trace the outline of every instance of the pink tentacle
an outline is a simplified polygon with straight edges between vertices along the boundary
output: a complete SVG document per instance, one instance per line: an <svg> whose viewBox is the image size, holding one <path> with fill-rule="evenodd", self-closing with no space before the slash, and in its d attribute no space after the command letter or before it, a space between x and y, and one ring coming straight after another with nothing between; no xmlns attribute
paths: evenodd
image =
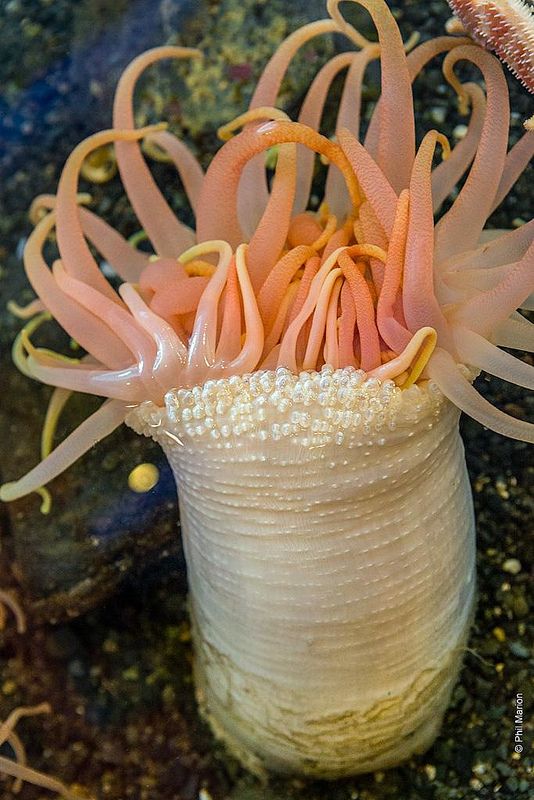
<svg viewBox="0 0 534 800"><path fill-rule="evenodd" d="M60 255L68 272L94 288L118 305L122 305L121 300L102 274L85 240L80 219L80 210L77 200L78 181L81 167L88 154L100 146L116 141L121 138L132 139L142 138L148 130L152 131L153 127L136 131L123 131L113 130L103 131L87 138L74 149L67 160L59 182L56 202L57 238Z"/></svg>
<svg viewBox="0 0 534 800"><path fill-rule="evenodd" d="M151 309L157 314L168 321L171 317L185 315L196 311L201 297L209 282L209 277L194 276L189 278L177 279L166 287L165 290L157 291L149 304Z"/></svg>
<svg viewBox="0 0 534 800"><path fill-rule="evenodd" d="M486 110L486 99L483 91L477 84L467 83L463 86L470 99L472 111L466 135L453 149L448 159L437 165L432 172L432 190L434 211L437 211L452 191L472 161L476 153L483 127Z"/></svg>
<svg viewBox="0 0 534 800"><path fill-rule="evenodd" d="M325 335L325 329L327 318L327 313L332 295L336 293L336 286L340 280L342 273L339 268L334 268L329 272L324 281L319 292L313 314L311 328L310 332L308 336L307 345L302 366L303 370L315 370L318 365L318 361L321 344Z"/></svg>
<svg viewBox="0 0 534 800"><path fill-rule="evenodd" d="M436 228L436 260L440 261L475 246L490 212L499 184L505 163L510 115L507 86L500 63L488 53L475 46L462 46L449 53L445 59L443 67L445 75L462 97L464 91L453 72L454 65L460 60L469 60L482 71L487 89L487 107L482 133L474 161L464 185L450 210L442 217Z"/></svg>
<svg viewBox="0 0 534 800"><path fill-rule="evenodd" d="M384 0L350 0L364 7L371 16L377 29L380 46L381 74L381 100L379 114L379 128L376 160L396 193L409 185L411 167L415 156L415 129L411 80L402 38L396 22ZM329 0L328 9L333 14L337 12L335 19L343 21L337 10L338 0ZM396 131L396 136L391 136L391 131Z"/></svg>
<svg viewBox="0 0 534 800"><path fill-rule="evenodd" d="M464 325L477 333L488 338L495 326L507 318L512 311L516 310L534 289L534 243L533 241L522 259L509 270L501 282L494 288L477 294L458 307L451 316L451 320L458 324Z"/></svg>
<svg viewBox="0 0 534 800"><path fill-rule="evenodd" d="M534 424L514 418L496 408L483 398L463 375L449 353L441 348L436 348L429 362L427 369L430 377L438 386L441 390L456 406L483 425L498 433L513 439L534 443Z"/></svg>
<svg viewBox="0 0 534 800"><path fill-rule="evenodd" d="M182 263L192 260L200 253L204 254L209 245L212 252L218 252L219 258L216 270L210 279L200 299L190 340L187 367L188 380L195 382L197 375L200 380L204 380L206 369L215 363L218 309L220 299L227 281L228 272L232 257L232 250L227 242L219 240L201 244L194 247L181 257Z"/></svg>
<svg viewBox="0 0 534 800"><path fill-rule="evenodd" d="M397 206L396 216L387 253L384 274L384 279L378 299L377 310L377 323L380 334L388 346L396 353L401 353L411 340L411 333L395 319L394 305L400 289L405 255L406 240L409 221L409 190L404 190L400 195Z"/></svg>
<svg viewBox="0 0 534 800"><path fill-rule="evenodd" d="M176 168L188 199L194 212L196 212L201 189L204 176L204 172L198 161L188 147L184 143L171 133L167 131L163 131L153 134L147 138L147 142L154 142L170 157Z"/></svg>
<svg viewBox="0 0 534 800"><path fill-rule="evenodd" d="M464 362L483 370L502 379L528 389L534 390L534 367L501 350L482 336L464 327L456 327L454 334L458 353Z"/></svg>
<svg viewBox="0 0 534 800"><path fill-rule="evenodd" d="M346 78L345 84L339 106L336 122L336 134L343 129L347 129L359 140L361 102L362 89L365 72L370 62L379 57L380 51L379 46L368 46L354 56ZM325 199L331 212L341 220L350 213L350 201L345 184L339 171L329 166L327 173L325 189Z"/></svg>
<svg viewBox="0 0 534 800"><path fill-rule="evenodd" d="M250 241L247 255L252 283L255 290L260 288L278 259L286 241L290 225L296 184L296 147L292 144L280 146L272 189L267 204L265 211Z"/></svg>
<svg viewBox="0 0 534 800"><path fill-rule="evenodd" d="M256 367L262 354L264 346L264 329L253 288L252 282L247 269L246 259L247 245L241 245L236 254L236 267L243 304L245 335L243 346L240 353L229 366L229 371L240 373L252 372Z"/></svg>
<svg viewBox="0 0 534 800"><path fill-rule="evenodd" d="M134 210L143 227L146 231L158 254L171 257L176 256L194 243L193 232L178 220L161 193L146 164L137 142L118 142L116 146L117 161L122 181ZM141 73L151 64L164 58L176 58L181 59L201 56L199 51L190 48L172 47L156 47L135 58L122 74L116 90L113 115L113 124L118 129L134 129L133 96L135 85Z"/></svg>
<svg viewBox="0 0 534 800"><path fill-rule="evenodd" d="M73 275L96 289L115 303L121 305L121 300L102 274L85 240L80 219L80 209L77 202L78 181L81 166L89 153L101 146L117 140L122 133L111 130L97 133L83 141L74 149L67 160L59 182L56 203L56 229L59 252L67 270ZM142 132L134 135L143 136Z"/></svg>
<svg viewBox="0 0 534 800"><path fill-rule="evenodd" d="M365 200L360 207L359 212L359 223L364 237L362 242L375 245L387 252L389 244L388 239L373 210L369 203ZM370 261L371 271L376 290L380 292L384 277L384 264L379 260L371 257Z"/></svg>
<svg viewBox="0 0 534 800"><path fill-rule="evenodd" d="M511 271L517 266L514 262L512 264L484 269L465 270L447 273L443 275L443 283L450 288L455 295L454 297L447 296L446 302L457 302L465 299L482 291L495 288L507 275Z"/></svg>
<svg viewBox="0 0 534 800"><path fill-rule="evenodd" d="M216 351L216 365L224 366L236 357L241 347L242 325L242 317L241 300L235 259L233 255L229 268L227 282L225 288L224 303L221 328Z"/></svg>
<svg viewBox="0 0 534 800"><path fill-rule="evenodd" d="M188 279L187 274L182 264L177 259L171 258L156 258L150 259L146 267L141 274L139 280L140 286L144 291L163 292L178 281L185 281Z"/></svg>
<svg viewBox="0 0 534 800"><path fill-rule="evenodd" d="M342 288L340 297L341 311L338 336L339 348L339 363L340 367L351 366L355 367L359 366L356 360L354 350L354 341L356 325L356 310L349 284L345 281Z"/></svg>
<svg viewBox="0 0 534 800"><path fill-rule="evenodd" d="M339 277L334 285L328 305L325 327L325 342L323 354L325 363L329 364L337 369L341 366L339 355L338 320L338 310L341 291L344 284L343 278Z"/></svg>
<svg viewBox="0 0 534 800"><path fill-rule="evenodd" d="M276 120L246 129L226 143L213 160L207 172L201 194L197 224L199 242L216 237L223 238L235 249L242 240L237 212L236 193L243 167L254 155L267 149L275 144L300 143L309 148L327 155L343 173L348 184L352 202L357 203L357 187L347 159L339 147L312 129L299 123ZM213 205L213 197L224 197L226 202ZM284 220L285 231L286 235L289 227L289 220ZM251 269L251 278L256 283L256 277Z"/></svg>
<svg viewBox="0 0 534 800"><path fill-rule="evenodd" d="M148 254L143 253L130 245L122 236L103 220L91 211L80 207L80 219L83 232L104 258L124 281L137 282L142 272L150 263Z"/></svg>
<svg viewBox="0 0 534 800"><path fill-rule="evenodd" d="M334 268L341 249L333 252L329 258L319 269L311 281L309 290L300 309L289 325L282 339L279 353L278 366L284 366L293 371L297 371L297 344L302 329L314 311L323 286L329 274Z"/></svg>
<svg viewBox="0 0 534 800"><path fill-rule="evenodd" d="M60 261L56 261L53 266L53 274L59 287L69 296L97 317L105 321L108 326L115 330L137 361L152 364L156 350L143 331L139 329L131 315L127 310L110 301L94 289L68 274Z"/></svg>
<svg viewBox="0 0 534 800"><path fill-rule="evenodd" d="M431 60L439 55L463 44L472 44L472 39L461 37L442 36L422 43L409 53L406 58L411 82L413 83L422 70ZM379 98L368 127L364 142L364 146L376 161L380 128L380 108L382 100Z"/></svg>
<svg viewBox="0 0 534 800"><path fill-rule="evenodd" d="M277 308L277 311L269 331L265 336L263 355L265 357L277 346L289 324L290 314L290 310L298 293L300 286L300 281L295 279L288 287Z"/></svg>
<svg viewBox="0 0 534 800"><path fill-rule="evenodd" d="M338 132L338 141L349 161L363 191L368 201L387 235L391 235L395 214L397 196L389 181L378 165L371 157L366 150L348 130L343 129Z"/></svg>
<svg viewBox="0 0 534 800"><path fill-rule="evenodd" d="M136 283L142 271L149 263L149 255L140 251L133 247L111 226L93 212L83 206L79 206L79 215L80 223L83 233L91 242L122 279ZM53 210L56 206L56 195L42 195L37 198L39 208ZM30 214L35 210L36 206L34 201Z"/></svg>
<svg viewBox="0 0 534 800"><path fill-rule="evenodd" d="M113 401L106 401L98 410L87 419L59 445L51 453L48 457L18 481L5 484L0 488L0 500L9 501L17 499L39 488L56 477L76 461L92 447L118 427L124 421L127 411L127 407L123 402Z"/></svg>
<svg viewBox="0 0 534 800"><path fill-rule="evenodd" d="M438 264L440 271L445 272L465 269L488 268L499 266L520 260L526 252L532 240L534 232L534 219L518 228L507 232L481 245L474 250L467 251Z"/></svg>
<svg viewBox="0 0 534 800"><path fill-rule="evenodd" d="M502 322L493 330L492 339L497 346L534 352L534 324L530 323L524 318L517 313L517 318L513 316Z"/></svg>
<svg viewBox="0 0 534 800"><path fill-rule="evenodd" d="M47 359L41 359L38 353L28 356L27 363L28 369L32 377L48 385L73 391L85 393L127 402L139 403L147 399L147 390L142 376L143 364L136 363L119 370L96 369L88 365L67 365L59 366L55 363L45 363ZM151 398L157 401L157 396L153 394Z"/></svg>
<svg viewBox="0 0 534 800"><path fill-rule="evenodd" d="M347 245L350 238L348 231L344 228L340 228L331 236L323 251L321 258L321 265L325 263L336 250Z"/></svg>
<svg viewBox="0 0 534 800"><path fill-rule="evenodd" d="M406 245L403 292L403 301L404 315L410 331L414 333L421 328L429 326L436 330L440 344L454 350L448 326L435 295L434 282L434 225L431 189L431 165L437 142L446 143L442 136L435 131L430 131L424 138L419 148L414 165L410 186L409 218Z"/></svg>
<svg viewBox="0 0 534 800"><path fill-rule="evenodd" d="M315 256L315 252L311 247L300 245L290 251L278 262L264 283L258 295L258 305L264 324L266 332L269 333L278 309L290 283L297 272L307 260Z"/></svg>
<svg viewBox="0 0 534 800"><path fill-rule="evenodd" d="M152 366L152 377L159 385L162 391L161 399L170 387L179 385L180 374L187 361L187 349L169 324L156 314L147 306L131 284L123 283L119 290L121 295L139 326L151 337L156 347L156 354Z"/></svg>
<svg viewBox="0 0 534 800"><path fill-rule="evenodd" d="M298 119L302 123L318 131L328 93L335 78L341 71L351 65L356 57L353 52L346 52L337 55L326 63L317 74L308 91L301 108ZM296 195L294 205L294 214L300 213L306 209L308 205L313 176L315 154L308 149L298 147L297 172L298 178Z"/></svg>
<svg viewBox="0 0 534 800"><path fill-rule="evenodd" d="M356 262L350 257L351 247L339 254L338 259L341 269L349 285L356 310L356 323L360 340L361 354L361 367L364 371L369 372L381 364L379 333L376 326L374 304L366 281Z"/></svg>
<svg viewBox="0 0 534 800"><path fill-rule="evenodd" d="M525 132L507 154L502 174L491 211L495 210L505 198L534 156L534 130L530 130Z"/></svg>
<svg viewBox="0 0 534 800"><path fill-rule="evenodd" d="M321 259L317 256L313 256L306 261L304 270L294 302L290 310L288 318L288 322L285 328L284 333L299 313L304 303L310 289L311 283L318 271L321 265Z"/></svg>
<svg viewBox="0 0 534 800"><path fill-rule="evenodd" d="M24 251L24 265L29 282L52 315L70 336L102 363L111 368L119 368L129 363L131 356L128 349L112 329L78 303L74 301L59 288L42 255L43 246L55 223L55 212L50 212L36 227L29 238Z"/></svg>
<svg viewBox="0 0 534 800"><path fill-rule="evenodd" d="M275 106L281 83L289 65L300 48L316 36L336 32L337 28L334 22L328 19L316 21L302 27L290 35L278 48L266 66L258 82L249 107L250 109L266 106ZM244 169L239 187L238 204L238 212L239 220L248 237L255 230L267 204L268 191L264 159L258 156L249 162Z"/></svg>

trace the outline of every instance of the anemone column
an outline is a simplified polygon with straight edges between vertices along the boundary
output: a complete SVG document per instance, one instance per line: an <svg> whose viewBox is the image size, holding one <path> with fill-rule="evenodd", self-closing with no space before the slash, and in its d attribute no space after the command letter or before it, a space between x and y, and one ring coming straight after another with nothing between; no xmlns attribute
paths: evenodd
<svg viewBox="0 0 534 800"><path fill-rule="evenodd" d="M427 748L436 736L457 674L472 614L474 587L474 527L471 498L458 426L458 412L434 387L399 390L392 383L366 379L359 370L323 370L294 376L284 369L212 382L199 389L168 394L165 411L147 403L131 414L127 422L161 443L176 475L188 572L195 651L195 677L199 705L212 728L246 766L257 771L264 769L331 778L389 766Z"/></svg>

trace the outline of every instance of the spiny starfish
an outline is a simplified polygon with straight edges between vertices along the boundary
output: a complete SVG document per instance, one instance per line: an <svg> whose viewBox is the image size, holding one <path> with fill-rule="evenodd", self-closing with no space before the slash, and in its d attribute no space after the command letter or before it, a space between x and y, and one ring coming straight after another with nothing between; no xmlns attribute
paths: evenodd
<svg viewBox="0 0 534 800"><path fill-rule="evenodd" d="M530 93L534 93L534 16L532 4L523 0L448 0L449 4L466 30L478 43L495 52L527 89ZM524 125L529 129L534 128L534 115Z"/></svg>

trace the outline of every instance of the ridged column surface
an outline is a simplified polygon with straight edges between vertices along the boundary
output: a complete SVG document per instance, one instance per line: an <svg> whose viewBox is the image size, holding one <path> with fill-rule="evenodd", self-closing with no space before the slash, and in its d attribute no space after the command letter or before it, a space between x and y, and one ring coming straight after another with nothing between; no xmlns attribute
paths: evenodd
<svg viewBox="0 0 534 800"><path fill-rule="evenodd" d="M166 410L145 407L133 425L162 443L177 479L195 645L195 670L199 703L214 730L249 768L334 777L390 766L429 745L436 735L459 667L474 604L474 520L462 444L458 433L458 411L433 390L405 391L361 380L354 388L326 383L352 374L349 370L320 374L324 390L315 392L308 379L293 377L273 403L269 398L275 388L251 397L244 378L235 383L226 402L201 414L184 392L168 396ZM302 401L298 381L309 382Z"/></svg>

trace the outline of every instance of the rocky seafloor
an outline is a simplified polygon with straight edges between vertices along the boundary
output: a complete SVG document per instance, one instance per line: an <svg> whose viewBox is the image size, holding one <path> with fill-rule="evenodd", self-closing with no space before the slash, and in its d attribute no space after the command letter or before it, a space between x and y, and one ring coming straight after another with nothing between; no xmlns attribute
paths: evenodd
<svg viewBox="0 0 534 800"><path fill-rule="evenodd" d="M1 509L1 585L17 592L28 612L28 633L19 637L9 619L0 636L0 720L15 706L51 702L53 713L22 721L17 729L26 745L29 763L78 787L82 797L159 800L359 800L528 797L532 782L532 731L525 725L523 753L514 752L514 701L522 691L526 713L532 706L532 539L527 535L533 530L532 458L525 444L504 439L465 419L463 431L478 520L479 603L465 664L440 735L431 750L397 769L333 783L274 779L266 785L244 772L224 751L198 717L193 694L185 569L176 527L177 509L171 474L156 446L122 428L53 483L53 511L43 517L35 495ZM172 129L184 136L206 165L217 144L214 129L244 109L256 76L278 41L298 24L322 16L323 1L199 0L1 0L0 121L1 468L3 480L20 475L38 460L40 429L49 391L19 374L10 363L10 345L21 323L4 309L11 297L22 303L32 298L20 261L21 246L30 229L26 213L34 194L54 190L61 165L77 140L110 123L112 91L122 69L135 54L165 41L199 46L206 52L203 69L159 69L144 82L138 101L141 120L170 119ZM449 135L464 121L455 113L452 95L436 66L417 81L415 93L421 128L436 125ZM391 4L406 37L416 28L425 37L440 33L450 12L444 2L397 2ZM120 193L118 180L102 185L83 185L93 194L95 208L128 235L137 231L135 219ZM517 417L532 419L533 403L523 390L482 377L477 384L489 399ZM524 177L491 221L496 228L518 224L532 214L532 175ZM301 97L317 64L340 44L324 42L309 48L285 84L284 97ZM157 464L160 480L151 492L137 495L127 487L132 467L145 462ZM533 111L527 96L511 78L513 137L521 135L521 121ZM61 438L94 407L91 400L72 399L58 429ZM169 188L172 174L165 165L153 165L177 209L184 205L183 196ZM31 800L49 793L26 784L19 796ZM376 96L376 76L370 75L366 91L369 101ZM0 785L1 800L13 797L9 779Z"/></svg>

